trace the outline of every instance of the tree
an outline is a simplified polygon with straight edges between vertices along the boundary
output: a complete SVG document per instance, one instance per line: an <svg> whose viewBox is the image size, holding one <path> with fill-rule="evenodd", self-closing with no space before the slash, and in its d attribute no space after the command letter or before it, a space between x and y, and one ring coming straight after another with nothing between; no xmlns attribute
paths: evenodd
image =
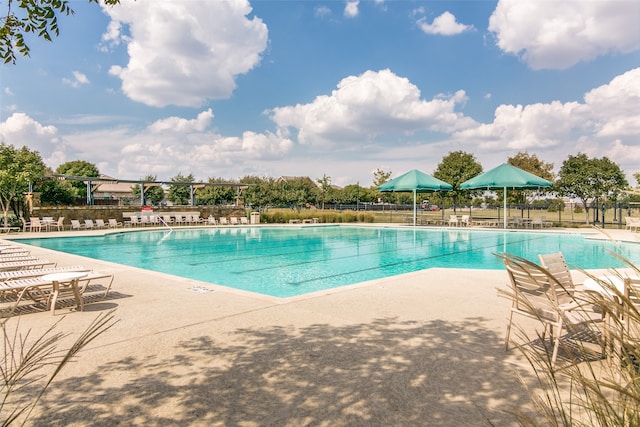
<svg viewBox="0 0 640 427"><path fill-rule="evenodd" d="M144 204L159 205L164 199L165 193L163 188L158 184L152 185L144 185ZM141 198L140 193L140 184L136 184L132 186L132 194L139 199ZM157 180L157 176L153 175L146 175L141 181L149 182L153 182Z"/></svg>
<svg viewBox="0 0 640 427"><path fill-rule="evenodd" d="M197 191L196 196L197 204L209 205L226 204L234 203L237 193L236 188L228 185L207 185ZM208 184L214 184L218 183L223 184L229 184L229 182L221 178L208 178Z"/></svg>
<svg viewBox="0 0 640 427"><path fill-rule="evenodd" d="M322 205L322 209L324 209L324 206L326 198L329 192L331 191L332 187L331 182L331 178L329 177L325 174L324 173L322 178L318 178L316 181L320 186L320 196Z"/></svg>
<svg viewBox="0 0 640 427"><path fill-rule="evenodd" d="M281 196L280 200L282 204L299 209L308 204L315 204L318 198L319 189L312 180L306 177L292 177L294 178L283 179L278 182L279 191Z"/></svg>
<svg viewBox="0 0 640 427"><path fill-rule="evenodd" d="M75 14L73 10L69 5L67 0L7 0L6 12L0 19L0 58L6 63L16 63L16 49L24 56L29 56L30 49L25 39L26 35L32 35L50 42L59 35L58 16L62 15L66 16ZM104 4L112 6L118 4L120 0L103 0ZM99 4L99 0L87 0L91 3Z"/></svg>
<svg viewBox="0 0 640 427"><path fill-rule="evenodd" d="M378 168L373 174L373 185L372 189L376 195L376 199L380 199L386 202L390 202L395 199L396 195L392 193L384 193L379 191L378 187L388 181L392 175L392 171L385 171Z"/></svg>
<svg viewBox="0 0 640 427"><path fill-rule="evenodd" d="M274 178L270 177L261 178L256 176L246 176L240 179L240 183L245 184L252 184L251 186L247 186L243 191L244 200L247 205L259 207L270 206L280 206L279 201L279 194L278 186Z"/></svg>
<svg viewBox="0 0 640 427"><path fill-rule="evenodd" d="M66 162L56 167L56 173L65 175L83 177L98 177L100 174L98 168L92 163L82 160L75 160L73 161ZM74 181L71 182L71 186L75 189L75 194L77 197L86 198L87 194L87 187L85 182L81 181Z"/></svg>
<svg viewBox="0 0 640 427"><path fill-rule="evenodd" d="M615 198L618 192L628 187L628 183L619 166L605 157L599 159L595 158L591 159L584 152L565 160L559 172L559 178L553 186L560 195L579 199L585 211L586 224L589 224L589 201L596 201L601 198Z"/></svg>
<svg viewBox="0 0 640 427"><path fill-rule="evenodd" d="M177 205L186 205L190 204L190 198L191 194L190 186L185 184L195 181L193 175L184 176L180 173L179 174L171 178L171 182L176 183L184 183L181 185L169 185L168 195L168 199L173 203Z"/></svg>
<svg viewBox="0 0 640 427"><path fill-rule="evenodd" d="M40 193L40 201L42 205L72 205L75 201L75 190L69 181L63 181L47 179L40 182L34 187L36 191Z"/></svg>
<svg viewBox="0 0 640 427"><path fill-rule="evenodd" d="M463 196L466 201L470 199L467 195L479 193L476 191L460 190L460 184L469 179L481 173L483 169L472 154L461 151L457 151L448 153L438 165L433 176L452 185L454 190L442 195L444 197L450 197L453 201L454 213L458 204Z"/></svg>
<svg viewBox="0 0 640 427"><path fill-rule="evenodd" d="M549 181L553 181L555 178L553 171L553 163L545 162L541 160L534 154L529 154L526 152L519 152L513 157L508 158L508 163L519 168Z"/></svg>
<svg viewBox="0 0 640 427"><path fill-rule="evenodd" d="M519 152L513 157L508 158L507 163L547 180L552 182L555 178L553 171L553 163L545 162L541 160L534 154L531 155L526 152ZM513 202L524 204L526 201L534 192L524 190L526 191L512 191L509 197Z"/></svg>
<svg viewBox="0 0 640 427"><path fill-rule="evenodd" d="M385 171L381 169L377 169L374 172L373 186L376 187L376 188L385 183L389 180L393 172L389 171Z"/></svg>
<svg viewBox="0 0 640 427"><path fill-rule="evenodd" d="M18 149L11 145L0 143L0 205L3 211L4 226L8 227L8 217L9 211L12 207L17 217L20 213L17 206L23 206L24 196L29 190L29 184L34 182L43 176L46 168L38 151L30 151L26 146Z"/></svg>

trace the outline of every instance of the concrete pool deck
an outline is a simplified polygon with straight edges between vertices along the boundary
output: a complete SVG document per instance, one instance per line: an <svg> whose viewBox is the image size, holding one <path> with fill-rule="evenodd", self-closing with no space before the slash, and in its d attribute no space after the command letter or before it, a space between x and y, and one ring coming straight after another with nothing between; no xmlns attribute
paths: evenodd
<svg viewBox="0 0 640 427"><path fill-rule="evenodd" d="M21 331L31 327L33 336L40 335L59 319L57 330L73 334L65 343L85 329L96 316L114 309L118 323L90 344L59 376L34 412L30 425L99 425L288 426L311 425L323 426L484 425L518 425L510 410L528 408L531 401L518 375L531 384L535 381L525 361L514 351L505 352L503 341L509 302L496 293L508 283L505 271L431 269L284 300L206 285L200 282L61 253L30 246L33 255L57 261L59 265L79 264L116 275L108 299L86 304L84 312L62 307L53 315L38 311L9 319L9 331L19 319ZM637 241L638 234L620 230L604 230L617 240ZM21 233L8 238L81 234L68 233Z"/></svg>

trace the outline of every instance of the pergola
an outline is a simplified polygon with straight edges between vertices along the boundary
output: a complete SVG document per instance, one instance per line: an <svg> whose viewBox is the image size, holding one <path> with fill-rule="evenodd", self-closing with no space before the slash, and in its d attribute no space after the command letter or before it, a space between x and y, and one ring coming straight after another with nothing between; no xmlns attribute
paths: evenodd
<svg viewBox="0 0 640 427"><path fill-rule="evenodd" d="M97 189L100 184L109 183L128 183L140 186L141 206L145 205L145 191L150 188L164 185L189 186L190 190L190 206L195 206L195 190L208 186L229 187L236 187L238 196L240 195L241 189L249 187L254 184L222 183L188 182L156 181L131 180L103 177L97 177L75 176L60 174L45 175L45 178L60 180L80 181L85 182L87 190L87 205L93 205L93 192Z"/></svg>

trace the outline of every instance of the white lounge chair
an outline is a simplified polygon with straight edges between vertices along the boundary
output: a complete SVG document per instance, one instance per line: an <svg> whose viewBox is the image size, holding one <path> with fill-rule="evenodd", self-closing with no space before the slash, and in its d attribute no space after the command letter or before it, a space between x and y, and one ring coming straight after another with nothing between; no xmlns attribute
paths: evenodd
<svg viewBox="0 0 640 427"><path fill-rule="evenodd" d="M36 231L40 232L41 230L42 232L42 223L41 223L39 218L35 217L31 217L30 220L29 225L29 229L31 232Z"/></svg>
<svg viewBox="0 0 640 427"><path fill-rule="evenodd" d="M26 295L35 302L45 304L46 308L55 314L56 305L59 298L65 295L72 295L76 301L78 309L83 310L84 306L83 295L86 291L93 280L103 279L110 279L102 296L106 297L109 291L114 278L113 274L98 273L100 272L84 271L69 271L49 273L39 277L13 279L0 283L0 293L11 293L15 295L15 299L9 311L10 314L19 304L24 296ZM55 278L52 276L60 276Z"/></svg>
<svg viewBox="0 0 640 427"><path fill-rule="evenodd" d="M71 220L71 225L70 229L73 230L80 230L84 228L84 225L79 222L79 220Z"/></svg>
<svg viewBox="0 0 640 427"><path fill-rule="evenodd" d="M118 228L123 226L122 222L119 222L115 219L108 219L108 224L109 228Z"/></svg>
<svg viewBox="0 0 640 427"><path fill-rule="evenodd" d="M75 266L70 266L58 267L22 270L6 271L0 271L0 283L8 280L22 279L35 277L39 277L46 274L69 271L90 271L91 269L81 266L77 265Z"/></svg>
<svg viewBox="0 0 640 427"><path fill-rule="evenodd" d="M59 217L57 221L53 224L52 223L51 228L56 228L57 231L63 231L64 229L64 221L65 217Z"/></svg>
<svg viewBox="0 0 640 427"><path fill-rule="evenodd" d="M104 221L105 220L100 219L96 219L95 222L96 229L97 228L103 229L101 228L107 228L107 226Z"/></svg>
<svg viewBox="0 0 640 427"><path fill-rule="evenodd" d="M8 271L28 269L40 269L46 266L55 267L56 262L51 261L43 259L35 259L37 260L20 261L16 261L6 262L0 263L0 271Z"/></svg>
<svg viewBox="0 0 640 427"><path fill-rule="evenodd" d="M503 257L512 288L512 306L510 312L505 340L505 347L508 351L510 334L514 313L523 316L540 321L545 329L551 327L551 335L555 340L550 362L554 366L558 353L563 329L573 330L579 327L585 327L593 323L602 322L602 314L592 310L593 306L586 304L582 305L564 290L563 285L543 268L534 263L518 257L507 255Z"/></svg>
<svg viewBox="0 0 640 427"><path fill-rule="evenodd" d="M92 229L96 226L95 225L92 219L84 219L85 229Z"/></svg>
<svg viewBox="0 0 640 427"><path fill-rule="evenodd" d="M239 225L240 223L238 219L238 217L236 217L232 216L231 218L230 216L230 224L233 225Z"/></svg>
<svg viewBox="0 0 640 427"><path fill-rule="evenodd" d="M627 230L634 231L638 231L640 228L640 218L634 217L625 217L625 227Z"/></svg>
<svg viewBox="0 0 640 427"><path fill-rule="evenodd" d="M226 217L219 217L219 224L222 225L228 225L229 223Z"/></svg>
<svg viewBox="0 0 640 427"><path fill-rule="evenodd" d="M243 216L244 217L240 217L240 223L244 225L248 225L249 223L249 222L248 218Z"/></svg>
<svg viewBox="0 0 640 427"><path fill-rule="evenodd" d="M448 223L449 226L458 226L459 224L458 218L457 215L450 215Z"/></svg>

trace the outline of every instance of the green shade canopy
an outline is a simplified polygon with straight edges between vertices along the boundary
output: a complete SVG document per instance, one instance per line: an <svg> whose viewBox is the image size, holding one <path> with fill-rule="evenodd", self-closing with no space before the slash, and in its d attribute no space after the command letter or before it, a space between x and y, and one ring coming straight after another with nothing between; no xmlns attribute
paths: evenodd
<svg viewBox="0 0 640 427"><path fill-rule="evenodd" d="M476 189L501 190L505 188L510 189L533 189L553 186L551 182L509 164L505 163L497 167L468 180L464 182L460 185L460 189Z"/></svg>
<svg viewBox="0 0 640 427"><path fill-rule="evenodd" d="M484 173L483 173L460 184L460 189L464 189L468 190L473 189L500 190L504 190L504 228L507 228L506 209L507 205L506 198L506 191L509 189L535 189L553 186L551 182L537 176L514 166L505 163Z"/></svg>
<svg viewBox="0 0 640 427"><path fill-rule="evenodd" d="M415 169L406 173L379 186L378 189L383 192L413 192L414 200L414 209L413 224L416 225L417 209L417 193L444 191L451 191L454 187L447 183Z"/></svg>
<svg viewBox="0 0 640 427"><path fill-rule="evenodd" d="M452 185L415 169L406 173L379 186L379 190L385 192L407 192L411 191L421 192L450 191L453 189Z"/></svg>

